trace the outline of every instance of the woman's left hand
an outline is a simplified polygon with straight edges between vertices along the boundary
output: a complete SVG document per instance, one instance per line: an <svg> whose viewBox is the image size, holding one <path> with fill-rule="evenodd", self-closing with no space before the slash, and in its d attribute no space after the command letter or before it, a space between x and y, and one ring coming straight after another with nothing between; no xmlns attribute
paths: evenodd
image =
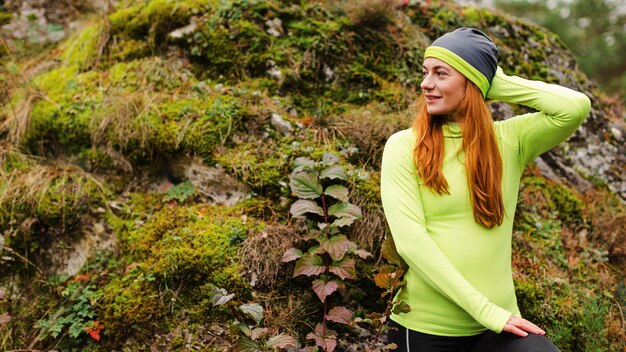
<svg viewBox="0 0 626 352"><path fill-rule="evenodd" d="M505 325L502 331L511 333L523 337L527 337L528 333L532 333L540 335L544 335L546 332L533 323L525 319L511 316Z"/></svg>

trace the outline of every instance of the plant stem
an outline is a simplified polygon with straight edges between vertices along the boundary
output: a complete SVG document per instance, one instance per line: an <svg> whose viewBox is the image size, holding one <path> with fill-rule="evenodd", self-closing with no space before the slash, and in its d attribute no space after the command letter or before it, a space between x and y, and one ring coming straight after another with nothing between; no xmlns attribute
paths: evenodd
<svg viewBox="0 0 626 352"><path fill-rule="evenodd" d="M390 293L390 298L387 303L387 306L383 315L383 319L389 316L391 312L391 308L393 307L393 303L394 297L395 286L391 288ZM372 341L371 350L374 350L375 346L379 339L382 332L382 329L385 323L381 321L381 324L378 329L375 336L374 340Z"/></svg>
<svg viewBox="0 0 626 352"><path fill-rule="evenodd" d="M328 230L327 232L328 226L328 217L324 194L322 194L321 197L322 205L324 216L324 221L327 226L325 228L327 238L328 236Z"/></svg>
<svg viewBox="0 0 626 352"><path fill-rule="evenodd" d="M323 228L327 239L329 236L329 232L328 228L329 228L328 220L327 207L326 207L324 194L322 194L321 198L324 217L324 223L327 225ZM325 297L324 302L323 322L323 326L322 335L326 337L326 321L328 301L328 297ZM324 262L325 268L324 275L328 278L329 270L329 263L327 255L324 255Z"/></svg>

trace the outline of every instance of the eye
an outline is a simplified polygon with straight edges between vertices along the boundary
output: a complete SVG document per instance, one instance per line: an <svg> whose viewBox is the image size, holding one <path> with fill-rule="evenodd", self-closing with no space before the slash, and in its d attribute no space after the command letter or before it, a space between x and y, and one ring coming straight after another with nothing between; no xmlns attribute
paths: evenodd
<svg viewBox="0 0 626 352"><path fill-rule="evenodd" d="M446 76L448 75L447 72L443 71L437 71L437 75L442 76Z"/></svg>

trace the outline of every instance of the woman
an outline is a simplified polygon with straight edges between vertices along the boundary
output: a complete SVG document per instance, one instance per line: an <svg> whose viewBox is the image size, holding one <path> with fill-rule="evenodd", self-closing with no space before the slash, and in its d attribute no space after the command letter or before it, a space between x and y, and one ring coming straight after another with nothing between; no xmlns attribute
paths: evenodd
<svg viewBox="0 0 626 352"><path fill-rule="evenodd" d="M400 347L395 351L426 352L453 351L558 351L539 327L521 317L514 290L511 266L511 236L521 174L526 164L567 138L577 129L589 112L591 102L585 95L560 86L506 75L497 65L498 53L496 46L485 34L473 28L460 28L437 39L425 52L421 103L413 128L395 133L387 141L383 155L381 175L381 197L387 220L398 251L410 267L404 278L408 283L398 294L397 299L409 303L410 313L394 314L390 317L389 340ZM493 123L485 98L530 106L538 111Z"/></svg>

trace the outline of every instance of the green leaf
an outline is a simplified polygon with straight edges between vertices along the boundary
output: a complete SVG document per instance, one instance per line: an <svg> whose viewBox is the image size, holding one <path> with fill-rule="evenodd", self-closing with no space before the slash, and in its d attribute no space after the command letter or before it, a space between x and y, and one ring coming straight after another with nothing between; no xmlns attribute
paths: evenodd
<svg viewBox="0 0 626 352"><path fill-rule="evenodd" d="M351 325L352 322L353 312L346 308L341 306L337 306L332 308L326 315L326 320L332 321L343 324L347 325Z"/></svg>
<svg viewBox="0 0 626 352"><path fill-rule="evenodd" d="M166 195L163 200L164 202L168 202L175 199L180 203L184 202L192 196L193 196L196 190L195 186L188 180L171 187L165 191Z"/></svg>
<svg viewBox="0 0 626 352"><path fill-rule="evenodd" d="M329 185L324 192L324 193L334 198L344 202L348 202L348 198L349 190L345 186L339 185Z"/></svg>
<svg viewBox="0 0 626 352"><path fill-rule="evenodd" d="M239 309L243 312L247 314L254 319L257 324L261 323L260 322L263 318L264 309L263 308L260 304L256 303L251 303L249 304L244 304L239 306Z"/></svg>
<svg viewBox="0 0 626 352"><path fill-rule="evenodd" d="M394 305L392 310L394 314L396 314L407 313L411 311L411 309L409 305L405 302L404 301L400 301Z"/></svg>
<svg viewBox="0 0 626 352"><path fill-rule="evenodd" d="M320 178L322 179L324 178L335 179L337 178L343 180L347 180L347 177L342 166L338 165L334 165L323 169L320 173Z"/></svg>
<svg viewBox="0 0 626 352"><path fill-rule="evenodd" d="M243 332L246 336L250 337L252 332L252 331L248 325L244 323L239 323L235 325L241 330L239 331Z"/></svg>
<svg viewBox="0 0 626 352"><path fill-rule="evenodd" d="M292 164L294 168L292 172L292 174L298 173L305 170L313 170L315 163L313 160L303 157L297 157Z"/></svg>
<svg viewBox="0 0 626 352"><path fill-rule="evenodd" d="M322 274L325 269L323 259L317 255L306 254L297 261L294 269L294 273L293 277L300 275L312 276L316 276Z"/></svg>
<svg viewBox="0 0 626 352"><path fill-rule="evenodd" d="M337 164L340 160L338 156L332 153L326 152L323 155L322 159L322 163L325 165L329 166Z"/></svg>
<svg viewBox="0 0 626 352"><path fill-rule="evenodd" d="M351 279L356 279L355 261L351 258L344 257L341 261L333 261L330 266L329 269L330 272L338 276L342 279L350 278Z"/></svg>
<svg viewBox="0 0 626 352"><path fill-rule="evenodd" d="M297 259L301 257L302 257L303 253L298 249L292 247L287 250L283 255L281 261L284 262L289 262Z"/></svg>
<svg viewBox="0 0 626 352"><path fill-rule="evenodd" d="M336 281L325 282L321 279L317 279L312 282L312 287L314 291L317 295L321 302L324 302L327 296L331 295L333 293L338 289L338 285Z"/></svg>
<svg viewBox="0 0 626 352"><path fill-rule="evenodd" d="M291 205L290 212L293 217L304 217L303 215L307 213L311 213L320 215L324 216L323 210L317 203L311 200L300 199L295 202Z"/></svg>
<svg viewBox="0 0 626 352"><path fill-rule="evenodd" d="M333 260L339 260L347 253L350 248L351 241L349 241L345 235L338 235L328 238L324 238L320 240L320 246L330 255Z"/></svg>
<svg viewBox="0 0 626 352"><path fill-rule="evenodd" d="M301 172L293 175L290 179L290 187L292 191L300 198L305 199L313 199L321 196L323 189L321 184L320 184L316 174L312 172Z"/></svg>
<svg viewBox="0 0 626 352"><path fill-rule="evenodd" d="M280 334L275 336L271 338L266 342L266 346L273 348L283 349L289 347L296 347L297 345L297 340L293 337L287 334L282 333Z"/></svg>
<svg viewBox="0 0 626 352"><path fill-rule="evenodd" d="M362 217L362 213L360 208L353 204L346 202L342 202L332 205L328 210L328 215L334 216L339 218L340 217L345 217L358 219Z"/></svg>
<svg viewBox="0 0 626 352"><path fill-rule="evenodd" d="M245 352L260 352L262 351L260 347L257 343L250 339L246 337L241 337L237 340L237 344L239 348L238 351Z"/></svg>

